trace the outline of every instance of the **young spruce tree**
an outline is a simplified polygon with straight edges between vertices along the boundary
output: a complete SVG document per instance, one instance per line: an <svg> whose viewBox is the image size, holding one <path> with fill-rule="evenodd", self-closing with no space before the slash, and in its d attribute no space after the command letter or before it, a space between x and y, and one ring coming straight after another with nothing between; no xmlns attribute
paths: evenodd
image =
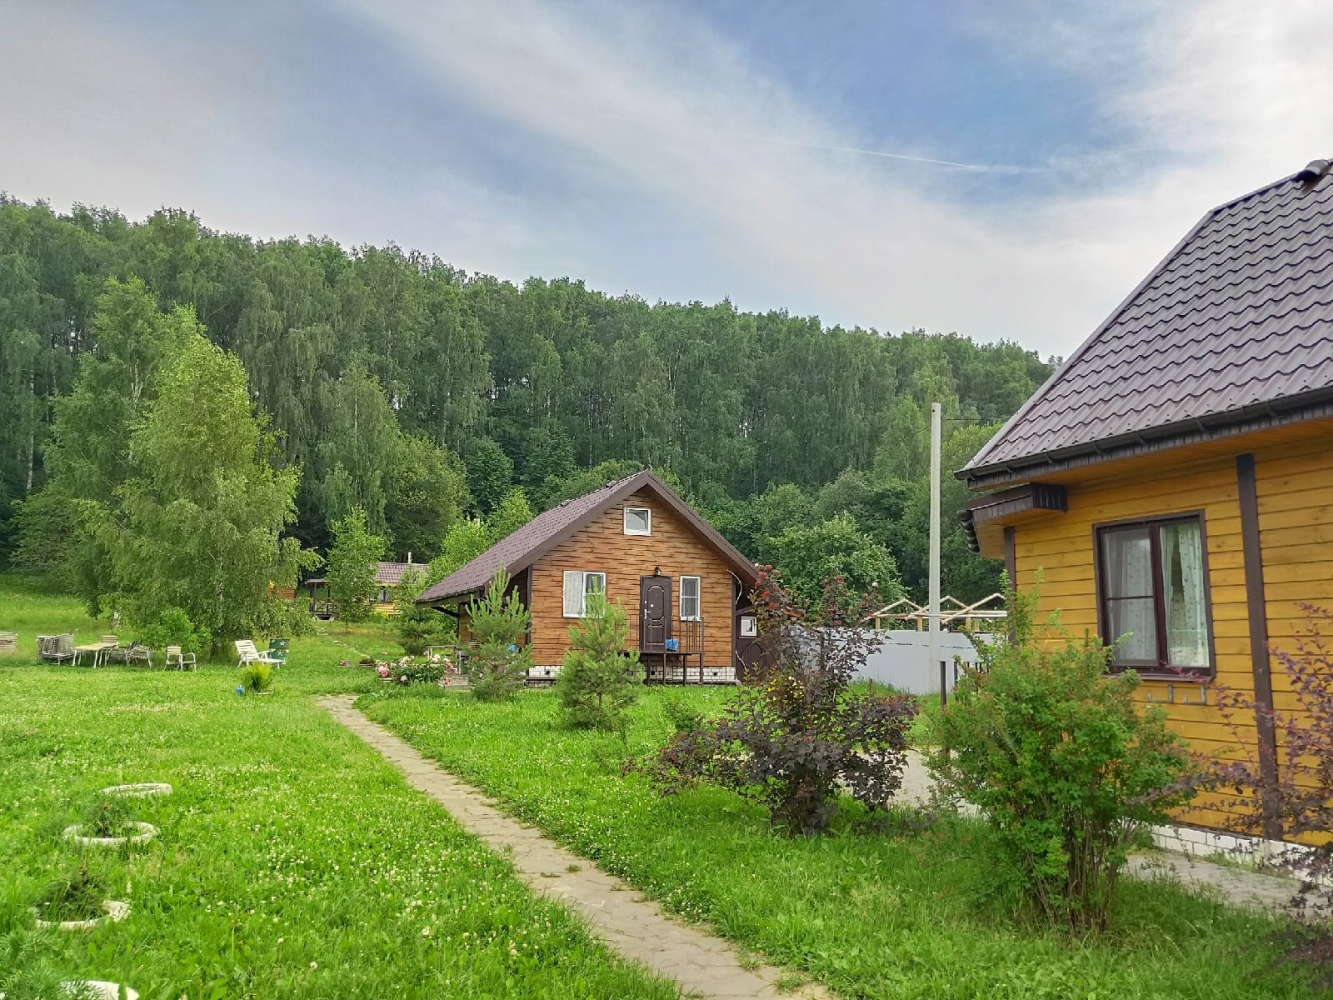
<svg viewBox="0 0 1333 1000"><path fill-rule="evenodd" d="M470 686L477 698L486 701L506 700L513 697L522 686L532 662L531 651L525 641L531 622L530 612L524 607L516 594L508 593L510 578L501 567L491 581L484 597L471 603L469 617L469 627L478 644L470 670Z"/></svg>
<svg viewBox="0 0 1333 1000"><path fill-rule="evenodd" d="M627 616L619 603L610 603L601 592L587 594L587 615L582 624L570 627L570 646L564 658L557 686L562 705L571 723L580 727L616 729L622 724L625 712L637 699L641 685L638 650L624 651L628 630Z"/></svg>

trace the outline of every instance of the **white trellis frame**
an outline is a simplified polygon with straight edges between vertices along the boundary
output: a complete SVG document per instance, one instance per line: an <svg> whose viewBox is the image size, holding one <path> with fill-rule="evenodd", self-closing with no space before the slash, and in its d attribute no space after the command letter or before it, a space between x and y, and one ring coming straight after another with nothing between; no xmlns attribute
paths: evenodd
<svg viewBox="0 0 1333 1000"><path fill-rule="evenodd" d="M1004 607L1004 594L997 592L971 604L966 604L950 595L940 599L940 627L961 623L963 629L972 630L974 622L1007 619L1009 613ZM895 622L900 623L914 621L917 631L924 630L930 617L929 607L918 604L906 598L902 598L866 616L860 624L872 623L875 629L891 628Z"/></svg>

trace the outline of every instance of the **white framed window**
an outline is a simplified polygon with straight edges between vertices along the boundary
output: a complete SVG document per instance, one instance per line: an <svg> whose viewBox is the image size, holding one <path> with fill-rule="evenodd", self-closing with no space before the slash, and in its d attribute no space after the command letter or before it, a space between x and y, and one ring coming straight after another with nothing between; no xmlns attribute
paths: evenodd
<svg viewBox="0 0 1333 1000"><path fill-rule="evenodd" d="M563 617L586 617L586 595L595 592L606 593L606 576L605 572L565 571L563 575Z"/></svg>
<svg viewBox="0 0 1333 1000"><path fill-rule="evenodd" d="M647 536L651 535L651 512L650 508L624 507L624 535Z"/></svg>
<svg viewBox="0 0 1333 1000"><path fill-rule="evenodd" d="M757 628L757 619L753 616L742 616L740 619L740 635L743 637L757 637L758 633Z"/></svg>
<svg viewBox="0 0 1333 1000"><path fill-rule="evenodd" d="M694 621L701 620L701 579L697 576L681 576L680 581L679 612L681 621Z"/></svg>

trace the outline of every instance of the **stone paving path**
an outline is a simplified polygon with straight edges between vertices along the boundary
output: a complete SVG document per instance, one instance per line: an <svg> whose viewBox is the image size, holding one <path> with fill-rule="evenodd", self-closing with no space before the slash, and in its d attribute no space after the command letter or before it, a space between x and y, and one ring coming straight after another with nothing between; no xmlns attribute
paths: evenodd
<svg viewBox="0 0 1333 1000"><path fill-rule="evenodd" d="M1122 871L1134 879L1174 881L1190 892L1213 895L1234 906L1278 911L1287 910L1299 883L1284 877L1193 858L1182 854L1154 851L1134 854L1130 857Z"/></svg>
<svg viewBox="0 0 1333 1000"><path fill-rule="evenodd" d="M776 1000L793 997L828 1000L828 994L814 985L779 992L775 985L783 973L771 967L745 968L734 948L724 941L668 917L656 904L644 898L627 884L598 870L592 863L560 847L529 826L503 814L486 795L456 779L386 729L368 720L353 707L354 696L333 696L316 699L335 718L396 766L410 784L444 806L457 822L492 848L507 854L522 879L537 892L560 901L584 916L592 931L618 953L676 981L686 994L722 1000Z"/></svg>
<svg viewBox="0 0 1333 1000"><path fill-rule="evenodd" d="M1163 851L1154 851L1132 854L1122 872L1132 878L1173 882L1192 892L1214 895L1235 906L1285 911L1296 891L1297 883L1283 877ZM898 798L912 805L923 806L929 803L933 789L933 781L921 755L910 750Z"/></svg>

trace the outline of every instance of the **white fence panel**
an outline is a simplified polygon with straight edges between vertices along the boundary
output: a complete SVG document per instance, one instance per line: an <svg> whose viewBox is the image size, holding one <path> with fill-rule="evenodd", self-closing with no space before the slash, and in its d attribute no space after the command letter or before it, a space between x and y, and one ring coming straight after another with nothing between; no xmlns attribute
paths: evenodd
<svg viewBox="0 0 1333 1000"><path fill-rule="evenodd" d="M880 641L867 658L866 664L858 673L858 678L890 686L901 692L919 695L938 693L940 689L940 666L930 664L928 632L913 630L886 630L875 635ZM944 631L940 635L940 657L946 664L946 683L951 691L956 682L955 656L969 664L977 663L977 652L966 633Z"/></svg>

